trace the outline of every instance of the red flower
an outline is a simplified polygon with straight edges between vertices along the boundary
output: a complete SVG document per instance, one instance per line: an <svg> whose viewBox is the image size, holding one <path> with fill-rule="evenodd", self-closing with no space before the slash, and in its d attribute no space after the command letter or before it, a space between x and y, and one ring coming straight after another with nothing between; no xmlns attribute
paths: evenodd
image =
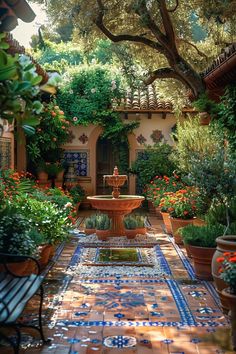
<svg viewBox="0 0 236 354"><path fill-rule="evenodd" d="M229 258L229 262L236 263L236 256Z"/></svg>
<svg viewBox="0 0 236 354"><path fill-rule="evenodd" d="M219 257L215 260L219 263L220 263L224 261L226 259L223 257Z"/></svg>

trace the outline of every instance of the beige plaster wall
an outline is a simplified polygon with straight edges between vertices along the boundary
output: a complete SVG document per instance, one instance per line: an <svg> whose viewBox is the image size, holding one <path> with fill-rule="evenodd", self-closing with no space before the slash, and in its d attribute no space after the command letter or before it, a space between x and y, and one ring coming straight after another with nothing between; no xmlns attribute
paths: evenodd
<svg viewBox="0 0 236 354"><path fill-rule="evenodd" d="M9 141L11 145L11 151L10 166L8 166L12 169L14 169L14 141L13 126L8 124L8 122L7 121L0 118L0 124L3 128L3 132L1 138L2 140L6 139L6 141Z"/></svg>
<svg viewBox="0 0 236 354"><path fill-rule="evenodd" d="M155 129L161 130L165 140L170 144L174 144L170 137L171 129L176 122L176 117L172 114L167 113L164 120L162 113L152 114L150 119L147 113L141 113L139 114L128 114L128 119L124 119L124 123L133 120L139 120L140 125L133 133L128 136L130 148L129 160L131 164L136 158L137 151L142 150L146 147L138 142L136 138L141 134L145 137L146 141L145 144L153 145L153 141L150 136ZM96 190L96 149L97 141L102 131L100 127L93 125L85 126L70 127L73 134L73 140L63 147L66 150L84 151L83 150L89 151L89 176L85 177L79 177L79 182L86 190L89 195L94 194ZM135 176L129 176L129 194L135 194ZM81 141L83 135L87 137L88 141ZM184 116L179 118L180 121L184 120Z"/></svg>

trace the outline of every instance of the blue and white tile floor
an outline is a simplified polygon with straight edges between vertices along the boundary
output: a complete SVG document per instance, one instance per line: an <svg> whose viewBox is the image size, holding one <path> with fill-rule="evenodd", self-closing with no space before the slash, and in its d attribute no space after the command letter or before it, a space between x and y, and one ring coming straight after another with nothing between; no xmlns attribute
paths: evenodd
<svg viewBox="0 0 236 354"><path fill-rule="evenodd" d="M35 341L32 346L21 352L28 354L89 354L93 353L112 354L122 353L129 354L231 354L228 322L223 315L218 305L218 300L213 284L196 280L192 266L185 254L184 250L175 245L167 235L161 234L161 226L158 218L150 217L152 226L157 229L158 239L161 237L165 242L153 245L153 252L156 262L155 267L120 266L100 267L87 267L82 265L85 250L89 244L78 242L84 235L74 235L70 244L67 245L48 276L47 295L44 314L45 329L52 340L51 345L47 347L36 348ZM33 317L32 308L28 308L24 318ZM2 352L0 346L0 353L8 354L8 349Z"/></svg>

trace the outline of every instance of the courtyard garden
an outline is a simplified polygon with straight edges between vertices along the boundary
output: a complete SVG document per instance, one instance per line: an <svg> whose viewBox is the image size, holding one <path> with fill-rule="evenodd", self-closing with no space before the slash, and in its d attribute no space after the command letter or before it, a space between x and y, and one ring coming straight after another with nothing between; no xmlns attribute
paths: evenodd
<svg viewBox="0 0 236 354"><path fill-rule="evenodd" d="M29 12L31 2L41 3L52 26L40 25L39 32L31 37L30 49L25 50L9 33L12 13L21 18L14 6L4 2L4 12L1 18L0 51L0 353L31 354L151 353L158 354L233 354L236 350L236 96L235 1L213 1L207 4L203 1L116 1L76 1L73 5L59 0L46 2L38 1L23 2Z"/></svg>

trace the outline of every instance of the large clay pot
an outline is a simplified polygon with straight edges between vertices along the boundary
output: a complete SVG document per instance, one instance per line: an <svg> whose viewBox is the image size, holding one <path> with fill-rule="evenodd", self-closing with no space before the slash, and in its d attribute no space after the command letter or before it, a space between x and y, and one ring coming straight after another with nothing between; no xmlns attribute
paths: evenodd
<svg viewBox="0 0 236 354"><path fill-rule="evenodd" d="M96 233L98 240L104 241L108 240L107 239L111 234L111 230L100 230L96 229Z"/></svg>
<svg viewBox="0 0 236 354"><path fill-rule="evenodd" d="M146 234L146 228L144 227L138 227L140 228L136 228L136 234L141 234L142 235Z"/></svg>
<svg viewBox="0 0 236 354"><path fill-rule="evenodd" d="M7 266L8 270L12 272L12 273L20 276L25 275L26 270L27 272L28 264L28 260L24 260L26 261L18 262L7 263ZM2 272L6 271L6 269L2 263L0 266L0 272Z"/></svg>
<svg viewBox="0 0 236 354"><path fill-rule="evenodd" d="M212 259L216 249L214 248L197 247L197 246L188 245L188 248L192 257L194 265L195 273L196 277L203 280L210 280L212 279L211 266Z"/></svg>
<svg viewBox="0 0 236 354"><path fill-rule="evenodd" d="M195 219L187 219L175 218L171 217L170 219L171 223L172 231L174 238L176 244L181 245L183 244L183 241L181 236L179 232L178 233L179 228L185 227L186 226L190 224L193 224L193 220Z"/></svg>
<svg viewBox="0 0 236 354"><path fill-rule="evenodd" d="M236 294L231 294L229 290L231 289L227 288L222 290L222 294L224 298L227 302L227 307L228 307L230 311L229 314L231 325L231 334L233 350L236 351Z"/></svg>
<svg viewBox="0 0 236 354"><path fill-rule="evenodd" d="M172 230L170 218L169 213L165 212L161 212L161 214L165 227L166 231L168 234L172 234Z"/></svg>
<svg viewBox="0 0 236 354"><path fill-rule="evenodd" d="M218 257L222 257L225 252L236 252L236 235L226 235L224 236L218 237L216 240L217 246L216 251L213 257L212 262L212 274L214 281L216 289L219 295L222 307L224 313L228 313L228 304L221 291L226 288L227 288L228 285L219 277L219 269L222 265L216 261Z"/></svg>
<svg viewBox="0 0 236 354"><path fill-rule="evenodd" d="M137 229L125 229L125 234L128 239L134 239L136 237L137 233Z"/></svg>
<svg viewBox="0 0 236 354"><path fill-rule="evenodd" d="M48 264L50 257L51 252L53 247L51 244L47 244L39 246L39 252L40 254L39 263L42 268L46 266Z"/></svg>
<svg viewBox="0 0 236 354"><path fill-rule="evenodd" d="M84 231L86 235L90 235L95 233L97 231L94 229L85 228L85 230Z"/></svg>

